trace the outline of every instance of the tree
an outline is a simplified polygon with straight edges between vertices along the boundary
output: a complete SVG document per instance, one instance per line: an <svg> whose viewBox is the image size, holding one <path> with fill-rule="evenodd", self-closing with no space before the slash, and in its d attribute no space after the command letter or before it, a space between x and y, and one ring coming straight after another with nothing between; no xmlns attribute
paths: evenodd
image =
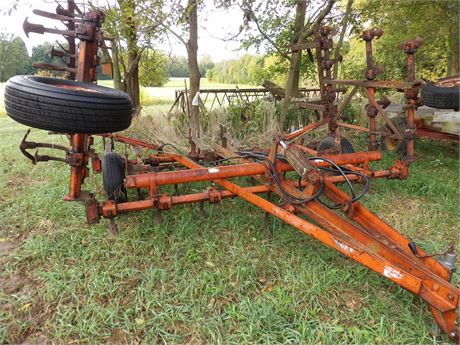
<svg viewBox="0 0 460 345"><path fill-rule="evenodd" d="M188 62L189 82L189 109L191 109L190 120L191 138L199 138L199 107L194 105L195 97L200 88L200 78L201 78L198 61L198 8L201 4L201 1L195 0L187 0L186 5L182 5L181 2L177 3L174 0L170 5L171 10L168 14L164 15L166 22L162 24L164 29L175 37L178 41L182 43L186 49ZM178 26L181 30L180 34L174 30L174 26ZM183 36L189 36L186 38Z"/></svg>
<svg viewBox="0 0 460 345"><path fill-rule="evenodd" d="M347 0L347 3L345 11L342 19L341 28L339 39L336 45L335 46L335 54L334 56L336 60L338 59L341 54L340 53L348 27L351 14L352 10L353 0ZM333 67L333 79L337 79L338 77L339 64L337 62Z"/></svg>
<svg viewBox="0 0 460 345"><path fill-rule="evenodd" d="M305 24L306 10L307 8L305 0L298 0L296 6L296 15L293 29L294 35L291 41L292 44L299 44L303 43L314 34L316 28L330 12L336 0L328 0L325 6L321 10L317 16L311 15L308 19L307 24ZM285 97L282 108L279 123L281 129L285 128L284 127L287 113L289 108L290 98L299 96L298 95L301 59L302 53L301 51L294 51L290 60L290 66L286 86Z"/></svg>
<svg viewBox="0 0 460 345"><path fill-rule="evenodd" d="M44 42L44 43L33 47L32 49L32 53L30 59L31 63L36 62L42 62L52 64L58 62L54 60L50 53L52 48L53 48L53 44L49 42Z"/></svg>
<svg viewBox="0 0 460 345"><path fill-rule="evenodd" d="M139 81L142 86L161 86L165 84L168 80L168 73L166 63L166 57L155 50L150 49L145 51L140 61L139 68Z"/></svg>
<svg viewBox="0 0 460 345"><path fill-rule="evenodd" d="M4 33L0 33L0 82L4 82L14 75L23 74L29 74L31 70L30 67L30 63L28 53L25 44L22 39L13 35Z"/></svg>
<svg viewBox="0 0 460 345"><path fill-rule="evenodd" d="M187 58L182 56L171 56L167 58L167 68L170 77L188 78L189 76L188 69L188 65Z"/></svg>
<svg viewBox="0 0 460 345"><path fill-rule="evenodd" d="M227 60L214 64L213 68L208 70L205 77L209 80L223 83L246 84L260 85L263 81L265 73L264 68L264 63L265 59L263 56L246 54L238 59Z"/></svg>
<svg viewBox="0 0 460 345"><path fill-rule="evenodd" d="M215 64L214 63L209 55L201 55L199 59L199 68L201 77L205 77L208 70L212 69L213 68Z"/></svg>
<svg viewBox="0 0 460 345"><path fill-rule="evenodd" d="M117 6L108 8L106 12L105 30L109 36L114 36L112 53L114 72L114 85L124 91L128 93L133 103L134 108L137 112L140 108L139 67L143 52L148 48L153 46L153 40L156 39L159 32L159 25L162 21L162 10L163 2L158 0L117 0Z"/></svg>
<svg viewBox="0 0 460 345"><path fill-rule="evenodd" d="M288 62L286 89L286 100L283 105L279 122L281 130L284 125L290 98L297 96L298 92L300 76L302 71L307 75L314 76L314 65L301 60L301 51L290 54L290 46L304 42L314 34L314 28L327 18L331 11L336 0L319 1L307 0L241 0L237 1L227 0L222 0L220 5L229 6L235 3L244 11L243 24L238 35L244 32L243 47L247 48L251 47L262 48L268 52Z"/></svg>
<svg viewBox="0 0 460 345"><path fill-rule="evenodd" d="M360 13L360 26L366 25L379 27L384 30L384 34L376 43L375 59L385 66L385 74L386 78L400 79L405 77L405 54L397 47L403 42L419 36L425 41L416 54L416 71L418 76L428 79L434 79L449 75L459 74L459 0L442 1L420 0L357 0L353 10Z"/></svg>

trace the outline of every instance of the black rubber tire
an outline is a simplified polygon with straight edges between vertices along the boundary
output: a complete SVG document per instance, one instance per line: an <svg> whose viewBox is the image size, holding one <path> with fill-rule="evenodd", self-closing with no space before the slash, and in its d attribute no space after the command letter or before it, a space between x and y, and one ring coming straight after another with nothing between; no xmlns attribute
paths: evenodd
<svg viewBox="0 0 460 345"><path fill-rule="evenodd" d="M382 150L393 153L397 153L405 155L407 151L407 143L406 139L399 140L394 138L382 137L380 142ZM400 133L404 136L407 126L405 117L399 117L392 119L393 124L394 124ZM392 132L390 128L387 124L384 124L383 130L387 132Z"/></svg>
<svg viewBox="0 0 460 345"><path fill-rule="evenodd" d="M114 200L117 202L124 201L126 192L124 185L125 173L124 165L125 165L124 159L118 154L114 152L110 152L104 154L102 158L102 173L104 190L109 200Z"/></svg>
<svg viewBox="0 0 460 345"><path fill-rule="evenodd" d="M460 85L449 87L437 86L430 83L422 86L421 94L423 101L424 105L435 108L442 109L453 109L458 111L460 107Z"/></svg>
<svg viewBox="0 0 460 345"><path fill-rule="evenodd" d="M5 106L7 114L13 119L18 122L31 127L52 131L70 133L86 133L91 134L113 132L124 130L130 126L132 117L132 103L128 95L121 91L92 84L63 79L21 75L12 77L7 81L5 89Z"/></svg>
<svg viewBox="0 0 460 345"><path fill-rule="evenodd" d="M321 140L317 148L318 153L319 152L326 152L331 150L336 151L335 138L331 136L329 136ZM347 138L341 137L340 142L341 148L341 152L339 153L353 153L355 152L353 146Z"/></svg>

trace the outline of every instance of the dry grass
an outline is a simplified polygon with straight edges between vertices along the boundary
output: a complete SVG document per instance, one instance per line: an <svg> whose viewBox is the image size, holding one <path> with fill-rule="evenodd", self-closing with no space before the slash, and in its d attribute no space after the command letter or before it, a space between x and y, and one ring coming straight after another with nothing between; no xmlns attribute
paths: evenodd
<svg viewBox="0 0 460 345"><path fill-rule="evenodd" d="M272 140L279 132L279 126L275 114L273 103L267 102L262 102L259 108L261 119L254 125L249 128L245 128L241 123L235 123L230 117L229 110L224 108L214 109L206 113L201 113L200 137L203 142L211 147L216 144L221 142L221 126L235 139L229 145L235 148L243 147L267 147L271 144ZM158 144L170 143L185 151L189 146L188 140L184 138L188 137L188 122L181 113L165 113L160 110L150 111L143 111L140 116L136 117L127 133L132 134L148 141ZM241 109L241 116L244 117L244 105Z"/></svg>

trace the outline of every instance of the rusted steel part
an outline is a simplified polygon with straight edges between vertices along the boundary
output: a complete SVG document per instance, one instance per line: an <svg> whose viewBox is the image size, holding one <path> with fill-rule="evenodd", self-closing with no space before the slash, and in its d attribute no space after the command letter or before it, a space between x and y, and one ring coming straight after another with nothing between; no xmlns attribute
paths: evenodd
<svg viewBox="0 0 460 345"><path fill-rule="evenodd" d="M369 102L370 105L377 109L378 113L383 117L385 122L390 128L395 136L399 139L403 139L403 137L399 131L390 119L383 108L379 105L375 99L374 93L370 93L370 88L364 88L364 90L368 98ZM373 89L374 91L375 93L375 89Z"/></svg>
<svg viewBox="0 0 460 345"><path fill-rule="evenodd" d="M76 73L77 71L77 69L68 67L66 66L59 65L46 63L36 62L35 61L32 65L32 67L39 69L51 70L55 71L68 72Z"/></svg>
<svg viewBox="0 0 460 345"><path fill-rule="evenodd" d="M65 196L65 200L78 200L80 196L81 191L81 187L86 176L87 169L86 165L83 161L81 164L75 166L71 166L69 195ZM88 139L88 136L84 134L74 134L72 137L72 150L68 155L75 155L82 154L88 158L86 154L87 150L86 143Z"/></svg>
<svg viewBox="0 0 460 345"><path fill-rule="evenodd" d="M89 158L88 151L92 137L85 134L72 134L72 150L70 155L82 155L81 164L77 165L71 166L70 183L70 189L69 194L64 198L67 200L77 200L80 198L81 186L88 173L88 170L86 166ZM87 32L92 36L80 40L78 59L78 67L76 75L77 81L86 82L91 83L95 78L95 65L97 53L96 26L94 22L88 22L88 26L93 28Z"/></svg>
<svg viewBox="0 0 460 345"><path fill-rule="evenodd" d="M457 319L457 314L460 307L460 290L448 282L450 278L450 272L432 257L421 259L411 256L408 247L409 240L385 223L379 218L368 210L358 202L353 204L352 211L346 215L373 234L378 233L385 241L389 239L394 243L398 243L407 253L406 257L401 256L401 261L407 258L412 262L414 266L423 267L425 272L422 281L422 285L419 295L430 304L430 308L435 319L440 328L452 339L458 343L459 337ZM332 184L326 182L327 186L325 194L330 198L336 202L340 202L347 198L345 194ZM416 249L422 253L422 249L418 248ZM427 255L424 251L421 255ZM413 269L411 273L415 273Z"/></svg>
<svg viewBox="0 0 460 345"><path fill-rule="evenodd" d="M377 130L376 120L376 116L377 114L375 113L376 109L373 105L378 103L375 100L375 88L371 87L369 87L366 91L369 101L369 106L367 110L368 115L369 119L369 134L368 145L369 151L376 151L378 143L377 142L377 136L375 133Z"/></svg>
<svg viewBox="0 0 460 345"><path fill-rule="evenodd" d="M422 259L414 256L408 246L409 240L357 202L344 214L358 224L352 223L316 201L312 201L304 205L295 205L294 208L308 216L316 222L330 231L336 238L334 239L341 248L341 252L426 300L435 311L434 316L441 329L454 339L458 339L455 321L456 308L458 310L460 290L448 282L451 273L432 257ZM349 197L330 182L326 182L325 195L335 202L346 205L349 201ZM285 180L283 187L290 193L299 197L307 196ZM266 185L274 192L280 195L276 185ZM219 152L224 156L230 154L223 149ZM321 242L328 244L320 237ZM262 182L263 178L257 178Z"/></svg>
<svg viewBox="0 0 460 345"><path fill-rule="evenodd" d="M159 174L150 173L146 174L131 175L126 177L126 188L148 188L153 191L157 186L175 184L187 183L214 180L214 179L231 178L244 176L261 175L266 173L265 167L259 163L250 163L246 164L215 167L166 172ZM283 164L283 166L279 167L282 171L292 170L289 164ZM181 157L180 163L182 164L183 157Z"/></svg>
<svg viewBox="0 0 460 345"><path fill-rule="evenodd" d="M417 99L418 88L414 87L404 92L407 102L406 119L407 127L405 133L405 138L407 142L407 147L405 159L411 163L414 159L414 155L416 131L417 131L415 123L415 110L419 100ZM407 82L413 82L415 79L415 67L414 54L423 41L420 37L413 40L405 42L402 47L407 55L406 63L407 75Z"/></svg>
<svg viewBox="0 0 460 345"><path fill-rule="evenodd" d="M266 169L261 163L247 163L233 165L196 169L191 171L187 170L164 172L160 174L149 173L143 174L131 175L126 177L126 188L149 188L154 189L158 186L164 185L206 181L217 179L259 175L266 175ZM324 157L331 159L337 164L358 164L374 160L378 160L382 157L380 152L360 152L356 153L337 155L325 155ZM277 170L281 172L293 170L292 166L286 163L281 162L277 162ZM311 162L317 166L327 166L330 164L323 161ZM169 155L182 164L183 157L179 155ZM296 148L301 146L293 144Z"/></svg>
<svg viewBox="0 0 460 345"><path fill-rule="evenodd" d="M317 122L313 123L310 124L296 131L292 132L287 135L286 136L286 140L289 141L297 139L303 135L323 125L329 121L329 117L326 117L321 120Z"/></svg>
<svg viewBox="0 0 460 345"><path fill-rule="evenodd" d="M118 134L108 133L104 133L106 134L99 134L101 137L114 139L116 141L134 146L138 146L143 147L154 150L158 150L160 146L155 144L153 144L137 139L125 136Z"/></svg>
<svg viewBox="0 0 460 345"><path fill-rule="evenodd" d="M370 129L365 127L351 124L342 122L336 122L336 124L340 127L348 128L360 131L369 132L371 132ZM386 137L398 139L402 136L401 135L389 134L384 132L378 131L373 132L376 134L379 134Z"/></svg>
<svg viewBox="0 0 460 345"><path fill-rule="evenodd" d="M111 216L121 213L143 210L157 207L158 200L152 198L149 199L137 201L118 203L116 204L110 201L105 203L102 208L102 213L107 218L111 210ZM162 197L165 198L170 206L199 202L212 201L213 197L209 190L208 192L197 193L177 196L173 196L162 194ZM244 188L249 192L258 194L261 193L266 193L270 191L266 186L253 186ZM235 194L227 190L217 190L213 192L219 194L218 198L223 199L235 197Z"/></svg>
<svg viewBox="0 0 460 345"><path fill-rule="evenodd" d="M444 140L454 142L459 142L459 136L454 134L439 132L423 128L417 128L417 136L419 137L423 137L441 140Z"/></svg>
<svg viewBox="0 0 460 345"><path fill-rule="evenodd" d="M364 87L387 88L401 90L411 89L418 86L422 85L423 82L419 80L416 80L412 82L400 81L376 80L346 80L348 79L340 80L341 79L333 80L329 80L325 79L323 82L336 85L352 85Z"/></svg>

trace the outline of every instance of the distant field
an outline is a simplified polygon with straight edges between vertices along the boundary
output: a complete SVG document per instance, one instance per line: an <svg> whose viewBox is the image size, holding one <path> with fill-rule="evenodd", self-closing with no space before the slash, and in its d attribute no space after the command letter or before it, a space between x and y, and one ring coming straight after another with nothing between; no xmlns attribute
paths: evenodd
<svg viewBox="0 0 460 345"><path fill-rule="evenodd" d="M168 111L175 99L175 91L185 89L185 82L187 82L187 89L189 86L188 78L171 78L163 87L141 87L141 104L150 112L153 110ZM212 82L202 78L200 88L214 88L218 89L227 88L249 88L254 87L254 85L242 84L232 84ZM113 80L102 80L97 83L107 87L113 87Z"/></svg>

